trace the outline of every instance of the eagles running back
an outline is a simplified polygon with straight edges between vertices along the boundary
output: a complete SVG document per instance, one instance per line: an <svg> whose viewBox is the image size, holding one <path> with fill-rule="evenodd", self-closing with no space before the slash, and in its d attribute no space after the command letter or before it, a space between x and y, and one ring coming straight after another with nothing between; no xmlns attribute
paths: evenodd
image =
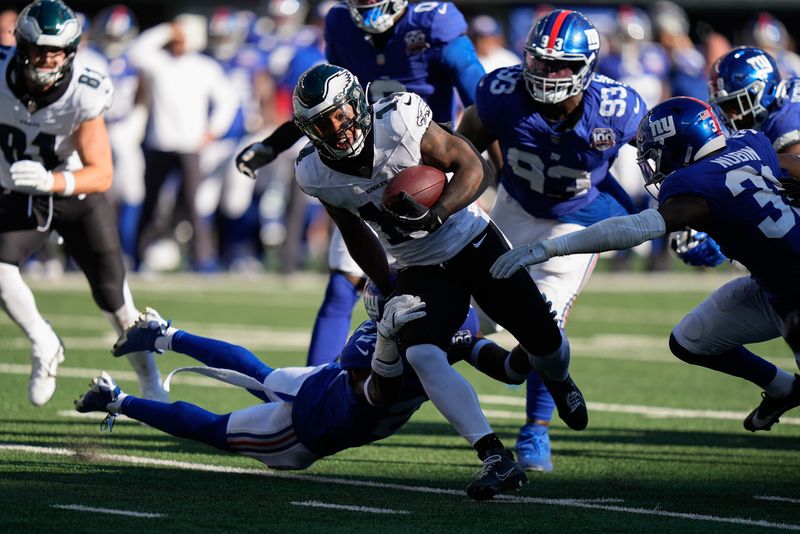
<svg viewBox="0 0 800 534"><path fill-rule="evenodd" d="M432 119L431 110L421 97L412 93L396 93L378 102L373 108L372 135L366 140L374 142L373 167L371 176L367 178L343 174L325 165L312 145L306 146L298 157L296 165L296 179L305 192L335 207L344 208L364 219L378 235L385 249L402 265L435 265L453 256L487 226L488 216L475 204L452 215L439 230L417 239L407 232L386 221L381 211L381 198L385 187L397 173L404 169L421 163L420 143Z"/></svg>

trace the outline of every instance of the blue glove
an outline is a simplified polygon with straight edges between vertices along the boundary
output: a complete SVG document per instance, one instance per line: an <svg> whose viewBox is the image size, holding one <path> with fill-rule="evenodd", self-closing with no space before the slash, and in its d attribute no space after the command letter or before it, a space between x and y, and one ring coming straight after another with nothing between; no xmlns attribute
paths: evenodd
<svg viewBox="0 0 800 534"><path fill-rule="evenodd" d="M726 256L722 253L717 243L704 232L697 232L688 228L687 230L673 233L670 240L670 246L673 251L684 263L694 266L704 266L715 267L727 260Z"/></svg>

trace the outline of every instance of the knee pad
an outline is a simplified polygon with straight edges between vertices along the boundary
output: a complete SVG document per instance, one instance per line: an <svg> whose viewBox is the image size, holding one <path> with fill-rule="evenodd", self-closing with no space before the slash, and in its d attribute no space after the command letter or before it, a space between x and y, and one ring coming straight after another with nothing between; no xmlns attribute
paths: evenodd
<svg viewBox="0 0 800 534"><path fill-rule="evenodd" d="M692 365L696 365L705 367L709 367L709 360L715 357L712 355L695 353L683 346L677 339L674 332L670 335L669 342L669 347L671 352L678 358L683 361Z"/></svg>
<svg viewBox="0 0 800 534"><path fill-rule="evenodd" d="M692 311L684 317L672 331L670 339L670 345L671 347L673 338L678 346L691 353L700 354L709 352L705 342L707 338L702 314Z"/></svg>

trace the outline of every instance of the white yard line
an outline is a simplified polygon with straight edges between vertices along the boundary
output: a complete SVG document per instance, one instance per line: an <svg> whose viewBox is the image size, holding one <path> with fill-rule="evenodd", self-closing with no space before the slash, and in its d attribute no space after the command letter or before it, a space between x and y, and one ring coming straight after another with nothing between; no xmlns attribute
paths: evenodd
<svg viewBox="0 0 800 534"><path fill-rule="evenodd" d="M754 495L753 498L759 500L768 501L785 502L797 504L800 504L800 499L774 496L766 496Z"/></svg>
<svg viewBox="0 0 800 534"><path fill-rule="evenodd" d="M464 491L460 490L354 480L267 470L218 466L207 464L123 455L98 453L92 457L97 461L104 461L206 472L242 474L337 485L395 490L415 493L447 495L465 499ZM800 524L780 523L742 518L678 512L655 509L628 507L596 503L578 499L554 499L501 495L496 499L513 502L599 510L622 513L676 518L689 520L791 530L800 530ZM0 451L63 456L75 456L76 452L70 449L0 443Z"/></svg>
<svg viewBox="0 0 800 534"><path fill-rule="evenodd" d="M292 505L317 508L340 510L355 512L361 512L383 514L410 514L410 511L402 510L396 510L384 508L369 507L365 506L345 505L329 503L311 500L312 501L303 501L299 502L295 501L290 502Z"/></svg>
<svg viewBox="0 0 800 534"><path fill-rule="evenodd" d="M69 510L84 512L92 512L126 516L144 518L158 518L165 517L165 514L155 513L141 512L104 508L99 508L73 504L73 505L54 504L50 507L55 508Z"/></svg>

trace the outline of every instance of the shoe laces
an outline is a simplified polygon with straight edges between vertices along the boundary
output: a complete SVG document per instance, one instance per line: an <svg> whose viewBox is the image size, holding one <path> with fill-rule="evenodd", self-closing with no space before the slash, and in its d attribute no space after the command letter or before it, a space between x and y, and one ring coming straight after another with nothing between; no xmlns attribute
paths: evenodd
<svg viewBox="0 0 800 534"><path fill-rule="evenodd" d="M111 434L117 415L119 414L108 413L105 418L101 421L100 428L101 432L106 430Z"/></svg>

